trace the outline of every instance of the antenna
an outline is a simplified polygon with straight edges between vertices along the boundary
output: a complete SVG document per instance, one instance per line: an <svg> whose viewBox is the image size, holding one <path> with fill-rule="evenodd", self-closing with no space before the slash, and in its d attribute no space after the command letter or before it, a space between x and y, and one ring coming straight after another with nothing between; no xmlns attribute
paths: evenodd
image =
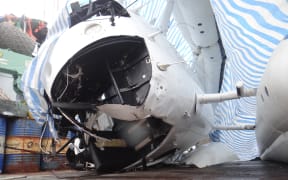
<svg viewBox="0 0 288 180"><path fill-rule="evenodd" d="M137 2L139 0L135 0L135 1L131 3L125 8L126 10Z"/></svg>
<svg viewBox="0 0 288 180"><path fill-rule="evenodd" d="M157 63L157 66L159 70L163 71L167 71L167 68L173 65L184 63L186 63L186 61L182 60L184 61L174 62L175 63L161 64Z"/></svg>

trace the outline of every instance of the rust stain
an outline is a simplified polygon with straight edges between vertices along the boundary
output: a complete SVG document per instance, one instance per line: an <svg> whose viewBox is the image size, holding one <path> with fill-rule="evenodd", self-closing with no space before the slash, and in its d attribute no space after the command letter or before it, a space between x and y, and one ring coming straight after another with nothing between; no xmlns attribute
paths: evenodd
<svg viewBox="0 0 288 180"><path fill-rule="evenodd" d="M69 165L68 166L68 161L65 155L60 155L53 157L52 157L48 155L43 155L41 158L41 170L66 170L71 169Z"/></svg>
<svg viewBox="0 0 288 180"><path fill-rule="evenodd" d="M40 155L34 154L35 155L30 155L22 154L15 159L12 157L15 157L15 155L10 154L5 156L4 172L7 173L15 173L32 172L36 172L40 171Z"/></svg>
<svg viewBox="0 0 288 180"><path fill-rule="evenodd" d="M31 152L38 153L40 153L39 141L39 137L26 137L12 136L8 136L6 140L5 154L31 154Z"/></svg>

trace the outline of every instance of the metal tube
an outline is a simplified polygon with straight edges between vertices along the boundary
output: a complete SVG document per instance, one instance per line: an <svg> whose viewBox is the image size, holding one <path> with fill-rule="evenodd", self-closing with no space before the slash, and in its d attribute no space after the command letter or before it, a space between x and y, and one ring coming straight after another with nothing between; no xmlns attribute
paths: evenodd
<svg viewBox="0 0 288 180"><path fill-rule="evenodd" d="M115 79L113 75L109 65L107 61L105 61L105 62L108 72L113 84L118 96L119 96L121 104L124 104L124 101L119 89L119 88Z"/></svg>
<svg viewBox="0 0 288 180"><path fill-rule="evenodd" d="M205 104L212 103L221 102L227 100L238 99L239 97L236 92L225 92L227 93L211 94L203 94L197 95L197 103L201 104Z"/></svg>
<svg viewBox="0 0 288 180"><path fill-rule="evenodd" d="M69 138L69 142L68 140L59 150L57 150L56 154L59 154L63 149L64 151L65 147L69 145L76 137L75 136L73 137L70 139Z"/></svg>
<svg viewBox="0 0 288 180"><path fill-rule="evenodd" d="M236 86L236 91L232 91L223 93L207 94L197 94L196 99L197 97L197 104L202 104L215 103L225 101L227 100L238 99L242 97L245 97L256 96L257 90L256 88L244 89L244 85L242 82L238 82Z"/></svg>
<svg viewBox="0 0 288 180"><path fill-rule="evenodd" d="M228 126L220 125L217 125L213 126L213 129L218 130L255 130L256 126L254 125L238 125Z"/></svg>

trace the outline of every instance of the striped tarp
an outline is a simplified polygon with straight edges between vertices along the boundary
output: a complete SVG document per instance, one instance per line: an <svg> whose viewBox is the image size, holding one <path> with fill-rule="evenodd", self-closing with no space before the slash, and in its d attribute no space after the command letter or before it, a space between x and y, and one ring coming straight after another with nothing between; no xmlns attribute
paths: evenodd
<svg viewBox="0 0 288 180"><path fill-rule="evenodd" d="M288 1L279 0L210 0L212 6L221 36L223 44L227 57L223 82L221 92L230 91L235 89L235 82L242 80L247 88L257 88L260 83L261 78L265 70L265 68L273 51L279 43L288 33ZM215 120L217 124L233 125L240 124L255 124L256 117L256 98L250 97L237 100L229 101L219 104L215 113ZM258 152L255 135L255 131L217 131L212 134L213 140L224 142L230 146L238 155L243 160L247 160L252 159L258 156Z"/></svg>

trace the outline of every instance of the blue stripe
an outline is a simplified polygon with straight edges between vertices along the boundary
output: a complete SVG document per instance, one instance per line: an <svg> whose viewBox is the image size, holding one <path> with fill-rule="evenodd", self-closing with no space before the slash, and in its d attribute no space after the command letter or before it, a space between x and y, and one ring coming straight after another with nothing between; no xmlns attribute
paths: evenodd
<svg viewBox="0 0 288 180"><path fill-rule="evenodd" d="M30 91L25 93L30 93L30 99L32 103L31 105L30 103L30 108L32 108L32 113L34 108L36 110L40 112L41 112L45 111L41 103L39 98L44 98L42 97L37 94L36 95L35 89L34 91L31 87L29 90ZM39 117L35 116L37 117L33 117L38 120Z"/></svg>
<svg viewBox="0 0 288 180"><path fill-rule="evenodd" d="M264 54L258 49L257 49L258 47L253 46L249 44L241 38L235 39L231 37L234 37L228 34L230 34L229 31L233 31L230 33L233 33L235 38L236 36L237 38L238 34L244 36L245 38L245 35L248 39L252 39L248 37L244 34L243 30L238 27L233 25L230 23L224 23L223 22L224 26L222 26L221 31L225 36L224 37L224 39L230 39L226 37L226 32L229 36L231 40L232 39L233 43L242 44L242 46L239 46L247 50L246 51L256 59L257 59L252 53L251 51L255 52L256 53L264 59L266 59L266 61L260 61L258 58L258 61L262 62L260 63L265 63L266 66L267 60L270 57ZM266 50L269 50L267 51L272 52L272 50L270 47L266 46L267 47ZM228 20L223 17L222 18L223 20L221 21L228 22ZM240 43L237 42L239 41ZM263 47L262 44L261 46ZM221 14L220 16L222 16ZM227 31L224 31L225 30Z"/></svg>
<svg viewBox="0 0 288 180"><path fill-rule="evenodd" d="M222 28L223 36L224 34L226 38L231 40L235 45L234 50L236 49L240 53L241 53L244 58L242 59L244 60L248 63L255 68L260 69L262 69L266 67L267 61L264 61L261 60L254 55L251 51L251 49L256 49L256 48L251 46L243 41L241 38L237 39L234 39L232 35L231 35L233 32L234 36L237 36L237 34L232 28L228 30L227 28ZM263 71L253 69L252 71L253 71L256 73L262 73ZM253 60L259 61L258 62L263 64L262 66L258 64L253 63ZM267 56L265 57L262 58L267 60L268 57ZM248 55L247 57L245 53L244 54L244 50ZM244 49L243 51L237 49ZM249 68L250 68L250 66L246 66ZM230 30L232 31L229 31ZM241 43L238 43L239 42Z"/></svg>
<svg viewBox="0 0 288 180"><path fill-rule="evenodd" d="M287 34L287 29L282 28L278 26L275 26L266 22L266 20L257 12L253 10L247 9L243 7L238 6L235 2L234 0L230 0L232 6L236 9L249 15L251 15L251 18L255 19L256 23L257 21L259 25L263 26L263 28L272 30L279 33L283 34ZM278 9L279 11L279 8ZM277 40L276 41L277 43Z"/></svg>
<svg viewBox="0 0 288 180"><path fill-rule="evenodd" d="M27 82L23 82L26 84L33 84L30 82L32 82L35 72L37 64L38 59L37 55L34 59L33 57L31 64L29 68L30 72L29 70L28 78Z"/></svg>
<svg viewBox="0 0 288 180"><path fill-rule="evenodd" d="M264 38L275 44L278 44L279 42L279 40L266 34L261 32L262 31L259 31L252 27L251 26L243 17L233 13L229 11L223 2L224 1L219 1L220 4L222 4L222 7L225 11L226 15L229 15L240 23L242 27L243 27L247 30L253 33L257 36ZM233 6L232 3L231 6ZM236 8L238 7L233 7ZM231 3L231 0L230 1Z"/></svg>
<svg viewBox="0 0 288 180"><path fill-rule="evenodd" d="M286 13L282 12L280 8L276 5L275 4L263 1L251 0L241 0L248 4L256 6L260 6L260 7L264 8L269 11L271 16L272 16L278 20L283 22L288 23L288 16L286 11Z"/></svg>
<svg viewBox="0 0 288 180"><path fill-rule="evenodd" d="M235 26L234 24L230 23L230 26L235 27L233 28L238 30L236 31L239 31L242 35L247 37L248 39L260 47L264 49L269 52L273 52L273 48L270 47L265 44L260 42L254 37L244 32L244 29L246 28ZM229 15L233 16L233 14L229 12L227 12L227 9L223 12L218 9L220 11L215 15L217 16L222 14L225 18L226 14L231 14ZM225 20L220 19L219 21L222 22L229 22L226 18ZM215 4L215 8L219 8L220 7L216 7L217 5L216 6ZM222 28L221 26L218 27L221 27L220 30L220 32ZM223 37L225 37L224 35Z"/></svg>

